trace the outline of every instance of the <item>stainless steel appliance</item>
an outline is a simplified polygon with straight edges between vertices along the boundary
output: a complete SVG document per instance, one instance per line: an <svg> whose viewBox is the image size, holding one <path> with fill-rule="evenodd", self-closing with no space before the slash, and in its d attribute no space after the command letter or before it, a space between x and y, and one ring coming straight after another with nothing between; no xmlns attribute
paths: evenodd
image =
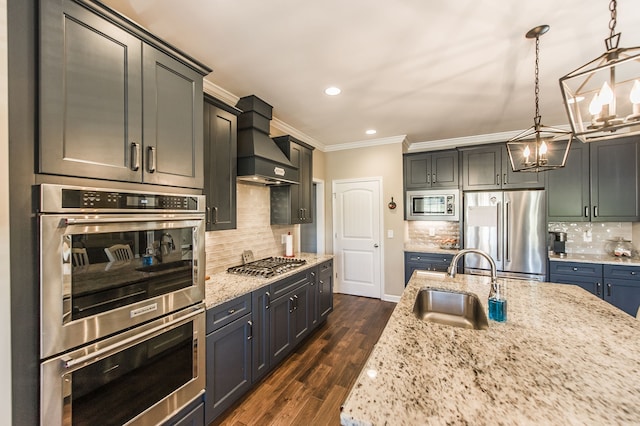
<svg viewBox="0 0 640 426"><path fill-rule="evenodd" d="M459 200L460 198L460 191L455 189L447 190L432 190L406 191L405 202L405 210L406 220L426 220L449 221L458 221L460 216Z"/></svg>
<svg viewBox="0 0 640 426"><path fill-rule="evenodd" d="M40 244L41 405L41 422L48 424L96 424L82 420L100 405L105 406L104 417L98 423L118 419L115 423L156 424L204 391L204 327L205 209L204 196L54 185L42 184L39 210ZM178 380L169 370L188 364ZM136 400L137 407L119 408L128 398ZM157 378L148 371L162 372ZM118 411L128 412L120 419Z"/></svg>
<svg viewBox="0 0 640 426"><path fill-rule="evenodd" d="M554 236L553 245L553 253L562 257L566 257L566 242L567 236L566 232L553 232Z"/></svg>
<svg viewBox="0 0 640 426"><path fill-rule="evenodd" d="M276 257L271 257L249 262L242 265L231 267L226 270L230 273L254 276L262 277L266 278L292 270L306 263L306 260L294 258Z"/></svg>
<svg viewBox="0 0 640 426"><path fill-rule="evenodd" d="M464 248L476 248L489 253L496 263L499 275L511 277L544 281L546 273L547 247L546 213L544 190L523 190L521 191L472 192L464 193ZM465 261L465 273L483 273L489 270L489 262L478 256L466 256Z"/></svg>

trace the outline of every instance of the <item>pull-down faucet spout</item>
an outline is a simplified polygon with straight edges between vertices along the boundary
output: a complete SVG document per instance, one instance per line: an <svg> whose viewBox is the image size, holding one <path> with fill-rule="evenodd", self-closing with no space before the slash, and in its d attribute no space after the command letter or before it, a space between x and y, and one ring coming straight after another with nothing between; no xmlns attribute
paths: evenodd
<svg viewBox="0 0 640 426"><path fill-rule="evenodd" d="M453 258L447 272L450 277L455 277L456 273L456 267L459 260L461 258L467 254L472 253L478 254L486 259L490 263L491 273L491 288L490 295L498 292L497 283L497 268L495 263L491 256L487 253L481 250L472 248L468 248L459 251Z"/></svg>

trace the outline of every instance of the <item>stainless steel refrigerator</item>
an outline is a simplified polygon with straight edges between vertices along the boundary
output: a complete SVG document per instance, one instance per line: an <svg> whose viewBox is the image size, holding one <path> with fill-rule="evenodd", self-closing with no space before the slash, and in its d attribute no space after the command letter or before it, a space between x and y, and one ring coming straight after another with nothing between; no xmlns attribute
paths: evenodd
<svg viewBox="0 0 640 426"><path fill-rule="evenodd" d="M499 275L511 277L544 281L546 273L547 254L546 241L547 236L545 199L543 190L514 191L468 192L464 194L464 248L476 248L488 252L496 263ZM465 266L465 273L478 274L490 269L489 262L480 256L468 255L464 258Z"/></svg>

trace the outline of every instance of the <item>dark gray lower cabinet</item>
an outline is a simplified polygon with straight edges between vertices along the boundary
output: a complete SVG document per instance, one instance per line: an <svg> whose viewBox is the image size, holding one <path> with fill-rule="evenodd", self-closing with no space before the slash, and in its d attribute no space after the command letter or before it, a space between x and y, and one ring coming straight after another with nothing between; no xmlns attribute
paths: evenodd
<svg viewBox="0 0 640 426"><path fill-rule="evenodd" d="M640 305L640 266L622 266L606 264L596 264L576 262L552 262L550 264L550 282L564 283L577 285L601 298L629 314L635 316Z"/></svg>
<svg viewBox="0 0 640 426"><path fill-rule="evenodd" d="M246 295L225 303L207 311L206 364L205 420L207 425L251 387L251 342L252 338L251 303L251 295Z"/></svg>
<svg viewBox="0 0 640 426"><path fill-rule="evenodd" d="M191 404L179 413L174 418L163 424L163 426L205 426L205 413L204 403L201 398L198 398L199 403L195 404Z"/></svg>
<svg viewBox="0 0 640 426"><path fill-rule="evenodd" d="M453 258L453 254L441 253L405 252L405 287L416 269L423 270L446 272ZM458 266L458 273L460 269Z"/></svg>
<svg viewBox="0 0 640 426"><path fill-rule="evenodd" d="M205 424L210 423L289 354L315 328L325 321L328 315L333 309L333 269L331 260L290 276L247 294L207 310L206 367Z"/></svg>

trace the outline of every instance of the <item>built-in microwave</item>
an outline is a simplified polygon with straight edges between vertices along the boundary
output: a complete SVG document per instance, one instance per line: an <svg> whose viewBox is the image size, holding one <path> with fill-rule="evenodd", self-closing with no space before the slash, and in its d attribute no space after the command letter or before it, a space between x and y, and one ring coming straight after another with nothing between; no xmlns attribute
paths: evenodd
<svg viewBox="0 0 640 426"><path fill-rule="evenodd" d="M460 216L460 191L456 189L448 190L428 190L406 191L405 200L405 220L412 220L458 221Z"/></svg>

